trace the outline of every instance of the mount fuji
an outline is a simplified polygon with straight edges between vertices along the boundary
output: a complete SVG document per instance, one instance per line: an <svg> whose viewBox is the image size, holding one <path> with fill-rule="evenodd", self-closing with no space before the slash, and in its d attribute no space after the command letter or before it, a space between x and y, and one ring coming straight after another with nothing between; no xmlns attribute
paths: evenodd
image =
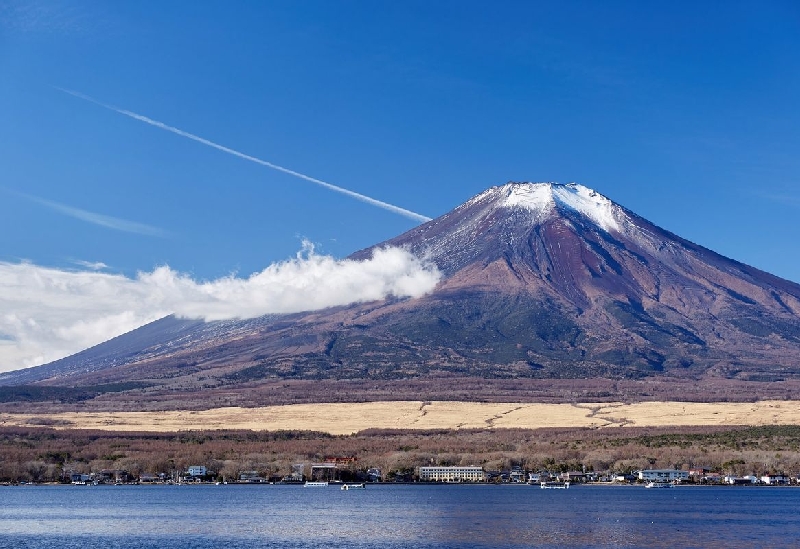
<svg viewBox="0 0 800 549"><path fill-rule="evenodd" d="M480 399L504 386L542 387L543 380L559 388L568 380L605 380L602 385L633 381L734 383L793 382L800 380L800 286L718 254L664 230L589 188L577 184L511 183L490 188L450 212L397 237L351 255L355 260L370 258L375 248L400 246L438 267L444 277L433 292L416 299L392 299L296 314L207 323L168 317L72 356L50 364L0 375L0 384L94 388L93 399L143 398L161 402L177 394L211 396L222 403L264 401L282 391L319 400L374 398L395 394L441 395L443 384L453 389L453 398ZM366 394L342 397L342 388Z"/></svg>

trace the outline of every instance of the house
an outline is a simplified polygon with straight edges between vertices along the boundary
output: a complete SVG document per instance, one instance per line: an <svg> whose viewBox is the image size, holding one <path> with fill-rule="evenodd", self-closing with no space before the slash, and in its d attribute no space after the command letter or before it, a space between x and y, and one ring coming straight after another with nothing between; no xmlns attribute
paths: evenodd
<svg viewBox="0 0 800 549"><path fill-rule="evenodd" d="M513 467L509 475L509 481L513 483L525 483L525 471L522 470L522 468L517 466L518 467Z"/></svg>
<svg viewBox="0 0 800 549"><path fill-rule="evenodd" d="M541 482L545 482L553 480L556 477L552 475L547 471L542 471L535 473L528 473L528 484L538 484Z"/></svg>
<svg viewBox="0 0 800 549"><path fill-rule="evenodd" d="M769 474L763 475L760 479L763 484L772 485L785 485L790 483L790 480L788 476L780 474Z"/></svg>
<svg viewBox="0 0 800 549"><path fill-rule="evenodd" d="M758 478L752 475L743 477L725 476L722 481L726 484L735 485L743 485L758 484L759 482Z"/></svg>
<svg viewBox="0 0 800 549"><path fill-rule="evenodd" d="M698 466L693 468L689 471L689 475L693 477L701 477L715 470L711 467L705 466Z"/></svg>
<svg viewBox="0 0 800 549"><path fill-rule="evenodd" d="M110 483L126 483L134 481L135 479L127 470L104 469L99 472L92 473L94 482L99 484Z"/></svg>
<svg viewBox="0 0 800 549"><path fill-rule="evenodd" d="M498 483L502 482L501 471L497 470L488 470L484 472L484 480L489 483Z"/></svg>
<svg viewBox="0 0 800 549"><path fill-rule="evenodd" d="M281 482L288 483L299 483L305 481L305 463L296 463L291 466L291 474L283 477Z"/></svg>
<svg viewBox="0 0 800 549"><path fill-rule="evenodd" d="M580 471L570 471L559 474L560 480L567 481L577 483L586 482L586 474Z"/></svg>
<svg viewBox="0 0 800 549"><path fill-rule="evenodd" d="M91 477L92 476L88 474L74 473L71 476L71 484L83 485L88 484L92 482Z"/></svg>
<svg viewBox="0 0 800 549"><path fill-rule="evenodd" d="M266 482L266 479L260 475L257 471L245 471L239 474L239 481L245 483L262 483Z"/></svg>
<svg viewBox="0 0 800 549"><path fill-rule="evenodd" d="M719 473L713 472L709 472L700 478L699 482L706 484L721 484L723 481L723 476Z"/></svg>
<svg viewBox="0 0 800 549"><path fill-rule="evenodd" d="M701 483L708 482L707 479L709 474L712 474L713 468L706 466L697 466L692 468L689 472L689 476L693 482L697 483Z"/></svg>

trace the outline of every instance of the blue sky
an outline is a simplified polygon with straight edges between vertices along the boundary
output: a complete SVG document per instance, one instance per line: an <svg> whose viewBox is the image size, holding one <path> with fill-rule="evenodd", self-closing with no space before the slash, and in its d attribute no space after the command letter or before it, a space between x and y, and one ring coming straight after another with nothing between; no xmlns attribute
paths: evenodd
<svg viewBox="0 0 800 549"><path fill-rule="evenodd" d="M733 258L795 281L800 281L800 223L800 6L795 2L377 2L373 1L177 2L0 1L0 261L73 271L94 268L129 279L164 265L197 281L212 281L234 272L245 277L292 256L309 240L320 254L339 258L415 227L417 221L157 128L58 90L62 87L164 123L238 151L425 216L439 216L490 186L511 181L575 181L594 189L672 232Z"/></svg>

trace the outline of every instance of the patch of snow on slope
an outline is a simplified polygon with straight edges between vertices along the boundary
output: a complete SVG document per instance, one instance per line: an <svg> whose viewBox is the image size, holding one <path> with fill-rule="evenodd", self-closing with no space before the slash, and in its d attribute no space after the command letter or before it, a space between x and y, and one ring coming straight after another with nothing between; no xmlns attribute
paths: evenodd
<svg viewBox="0 0 800 549"><path fill-rule="evenodd" d="M615 208L613 202L604 196L589 188L574 183L572 184L551 186L554 199L566 206L585 215L591 219L607 232L613 231L620 231L620 227L614 214Z"/></svg>

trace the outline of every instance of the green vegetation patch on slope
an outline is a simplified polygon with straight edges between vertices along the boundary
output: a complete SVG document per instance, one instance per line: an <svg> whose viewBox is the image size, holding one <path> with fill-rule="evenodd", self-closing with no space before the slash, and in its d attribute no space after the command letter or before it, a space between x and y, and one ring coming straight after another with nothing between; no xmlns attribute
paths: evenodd
<svg viewBox="0 0 800 549"><path fill-rule="evenodd" d="M571 359L580 359L582 355L580 345L583 340L582 331L572 319L545 303L525 295L463 293L450 295L421 307L414 316L388 320L387 330L397 335L422 344L453 348L464 356L500 364L529 360L530 353L546 355L552 358Z"/></svg>

